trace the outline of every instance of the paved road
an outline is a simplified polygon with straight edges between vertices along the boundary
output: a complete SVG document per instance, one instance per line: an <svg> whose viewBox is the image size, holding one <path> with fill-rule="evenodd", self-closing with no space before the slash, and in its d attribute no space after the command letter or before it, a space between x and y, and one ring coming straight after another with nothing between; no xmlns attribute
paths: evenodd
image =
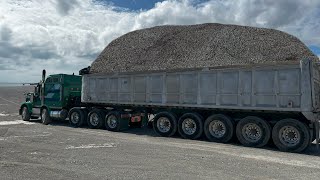
<svg viewBox="0 0 320 180"><path fill-rule="evenodd" d="M0 87L0 179L320 179L320 154L316 151L315 144L302 154L286 153L277 151L272 145L263 149L241 147L238 143L230 144L213 143L202 140L185 140L178 137L172 138L157 137L150 129L132 129L119 133L102 130L93 130L86 128L70 128L66 122L56 122L51 125L45 126L36 121L28 123L21 121L17 113L18 105L23 99L22 93L30 87L10 88Z"/></svg>

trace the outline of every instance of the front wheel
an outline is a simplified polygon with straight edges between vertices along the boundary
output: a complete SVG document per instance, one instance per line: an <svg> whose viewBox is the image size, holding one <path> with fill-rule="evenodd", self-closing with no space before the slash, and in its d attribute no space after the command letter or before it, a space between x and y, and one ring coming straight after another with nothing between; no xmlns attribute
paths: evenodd
<svg viewBox="0 0 320 180"><path fill-rule="evenodd" d="M25 105L22 110L22 114L21 114L23 122L24 121L29 121L31 117L30 113L29 112L27 107Z"/></svg>
<svg viewBox="0 0 320 180"><path fill-rule="evenodd" d="M42 124L47 125L51 122L51 121L48 110L46 109L42 109L41 114L41 120Z"/></svg>

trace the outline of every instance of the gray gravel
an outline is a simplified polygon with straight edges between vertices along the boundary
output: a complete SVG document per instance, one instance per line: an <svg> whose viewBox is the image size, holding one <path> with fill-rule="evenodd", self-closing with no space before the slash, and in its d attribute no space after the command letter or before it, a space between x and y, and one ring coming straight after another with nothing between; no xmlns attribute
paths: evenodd
<svg viewBox="0 0 320 180"><path fill-rule="evenodd" d="M92 64L90 73L130 72L171 70L195 68L235 66L242 66L268 64L281 64L296 63L305 57L315 61L320 61L300 40L293 36L277 30L261 28L231 25L215 24L199 24L201 25L177 26L159 26L151 28L134 31L124 35L116 39L109 44Z"/></svg>

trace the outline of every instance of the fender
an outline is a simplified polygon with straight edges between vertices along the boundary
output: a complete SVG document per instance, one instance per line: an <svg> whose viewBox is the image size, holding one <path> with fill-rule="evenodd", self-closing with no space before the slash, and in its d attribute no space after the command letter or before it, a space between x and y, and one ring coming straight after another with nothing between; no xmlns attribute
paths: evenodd
<svg viewBox="0 0 320 180"><path fill-rule="evenodd" d="M44 105L41 107L40 114L43 108L44 110L44 108L47 109L49 114L50 114L51 110L51 108L45 105Z"/></svg>
<svg viewBox="0 0 320 180"><path fill-rule="evenodd" d="M19 111L19 115L23 114L22 113L22 108L26 106L28 108L28 112L31 114L32 114L33 104L32 102L25 102L21 104Z"/></svg>

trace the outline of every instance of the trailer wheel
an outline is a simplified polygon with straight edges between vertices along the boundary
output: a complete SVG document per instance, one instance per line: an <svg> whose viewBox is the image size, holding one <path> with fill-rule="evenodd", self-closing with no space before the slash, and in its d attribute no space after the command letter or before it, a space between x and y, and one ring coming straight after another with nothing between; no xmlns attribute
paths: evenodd
<svg viewBox="0 0 320 180"><path fill-rule="evenodd" d="M48 111L45 107L43 110L42 108L41 115L41 120L42 124L47 125L51 122L51 119Z"/></svg>
<svg viewBox="0 0 320 180"><path fill-rule="evenodd" d="M102 110L98 109L94 109L90 111L87 118L87 122L89 127L93 129L95 129L102 128L104 124L104 122L105 112Z"/></svg>
<svg viewBox="0 0 320 180"><path fill-rule="evenodd" d="M271 128L269 123L268 123L264 120L260 118L252 116L248 116L240 120L236 128L236 134L238 139L244 146L255 147L261 147L265 146L268 142L270 138L271 134Z"/></svg>
<svg viewBox="0 0 320 180"><path fill-rule="evenodd" d="M70 110L69 115L69 122L72 127L78 127L82 126L85 120L85 114L82 109L76 108L74 108Z"/></svg>
<svg viewBox="0 0 320 180"><path fill-rule="evenodd" d="M22 114L21 112L22 120L25 121L29 121L31 117L31 116L29 112L27 107L25 105L22 109Z"/></svg>
<svg viewBox="0 0 320 180"><path fill-rule="evenodd" d="M229 117L225 115L221 114L215 114L217 115L212 115L207 118L204 125L204 130L205 134L209 141L216 142L220 142L224 143L229 142L232 138L234 134L235 124L233 120Z"/></svg>
<svg viewBox="0 0 320 180"><path fill-rule="evenodd" d="M183 138L190 139L196 139L200 137L202 135L203 131L203 119L199 114L195 113L187 113L183 115L182 115L179 120L178 123L178 129L179 133Z"/></svg>
<svg viewBox="0 0 320 180"><path fill-rule="evenodd" d="M175 116L172 113L168 112L161 112L157 114L156 114L155 118L154 116L153 127L154 131L161 136L168 137L169 137L175 134L177 130L177 120Z"/></svg>
<svg viewBox="0 0 320 180"><path fill-rule="evenodd" d="M293 119L285 119L276 123L272 131L272 138L274 143L278 148L278 149L282 151L293 152L300 152L306 149L309 145L311 136L309 131L307 125L297 120Z"/></svg>
<svg viewBox="0 0 320 180"><path fill-rule="evenodd" d="M121 120L119 112L113 111L112 111L108 113L105 118L105 126L107 130L112 131L120 131L121 126L120 125L120 118Z"/></svg>

